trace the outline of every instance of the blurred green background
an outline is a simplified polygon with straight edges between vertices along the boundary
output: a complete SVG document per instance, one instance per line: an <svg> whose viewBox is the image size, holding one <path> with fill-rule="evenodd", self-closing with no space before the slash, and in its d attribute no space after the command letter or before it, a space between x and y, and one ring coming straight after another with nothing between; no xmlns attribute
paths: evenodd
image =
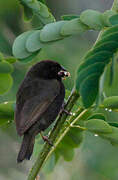
<svg viewBox="0 0 118 180"><path fill-rule="evenodd" d="M110 180L118 180L118 147L114 147L108 142L93 134L87 133L86 132L84 140L80 147L81 148L76 149L74 159L70 162L66 162L61 158L57 164L54 170L49 173L46 169L42 171L40 179L43 180ZM10 100L14 100L18 87L24 76L26 71L31 65L40 60L47 59L51 59L55 60L59 62L66 68L70 71L71 75L70 79L66 81L65 85L67 89L71 89L74 83L76 69L80 62L81 58L85 53L92 45L96 39L98 32L91 31L79 36L73 36L46 46L40 53L38 57L31 63L27 64L22 64L18 62L14 64L14 71L12 74L14 80L14 84L12 88L8 93L3 96L0 96L0 102ZM16 161L17 156L20 145L21 139L17 136L15 128L14 123L5 126L0 129L0 180L25 180L27 176L28 171L35 159L34 156L31 161L25 162L21 164L17 164ZM37 23L34 18L32 26L30 22L24 22L22 17L23 12L19 4L18 0L0 0L0 50L6 56L12 55L12 45L15 38L21 33L33 27L33 28L37 27ZM80 14L83 10L90 9L94 9L103 12L111 7L113 0L57 0L47 0L48 7L49 7L58 21L61 15L68 14ZM118 95L118 79L117 75L118 69L118 65L117 62L115 66L116 70L112 86L109 88L109 68L107 72L107 77L105 85L105 89L107 96L114 95ZM118 113L104 112L109 118L117 121Z"/></svg>

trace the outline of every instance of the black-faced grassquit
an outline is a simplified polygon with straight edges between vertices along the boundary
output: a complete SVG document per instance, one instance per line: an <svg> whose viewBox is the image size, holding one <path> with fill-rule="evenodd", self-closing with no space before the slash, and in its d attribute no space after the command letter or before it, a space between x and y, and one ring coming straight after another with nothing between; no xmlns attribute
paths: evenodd
<svg viewBox="0 0 118 180"><path fill-rule="evenodd" d="M35 140L35 136L42 131L43 131L49 127L54 121L58 115L61 109L64 102L65 93L65 89L63 84L62 82L62 78L68 77L70 74L58 63L54 61L48 60L44 60L36 64L29 70L19 88L16 97L16 104L15 117L16 127L18 135L22 136L23 134L23 141L18 155L17 162L21 162L25 159L30 159L30 158L32 154Z"/></svg>

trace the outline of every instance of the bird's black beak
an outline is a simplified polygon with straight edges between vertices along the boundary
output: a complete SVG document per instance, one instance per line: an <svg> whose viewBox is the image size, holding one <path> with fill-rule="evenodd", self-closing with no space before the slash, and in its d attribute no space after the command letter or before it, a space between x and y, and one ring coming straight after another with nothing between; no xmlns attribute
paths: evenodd
<svg viewBox="0 0 118 180"><path fill-rule="evenodd" d="M58 72L58 75L65 80L67 78L65 77L70 77L70 73L63 68Z"/></svg>

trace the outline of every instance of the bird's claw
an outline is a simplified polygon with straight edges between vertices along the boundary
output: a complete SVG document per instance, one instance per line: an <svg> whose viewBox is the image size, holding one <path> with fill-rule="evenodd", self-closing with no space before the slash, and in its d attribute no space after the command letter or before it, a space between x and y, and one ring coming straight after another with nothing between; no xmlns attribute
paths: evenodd
<svg viewBox="0 0 118 180"><path fill-rule="evenodd" d="M62 108L60 112L61 115L63 112L67 114L68 115L75 116L75 113L70 112L67 110L63 108Z"/></svg>
<svg viewBox="0 0 118 180"><path fill-rule="evenodd" d="M43 135L41 131L40 134L42 138L44 141L45 143L46 141L49 145L53 146L53 144L49 139L48 137Z"/></svg>
<svg viewBox="0 0 118 180"><path fill-rule="evenodd" d="M42 136L43 140L49 144L49 145L53 146L53 144L49 139L47 136Z"/></svg>

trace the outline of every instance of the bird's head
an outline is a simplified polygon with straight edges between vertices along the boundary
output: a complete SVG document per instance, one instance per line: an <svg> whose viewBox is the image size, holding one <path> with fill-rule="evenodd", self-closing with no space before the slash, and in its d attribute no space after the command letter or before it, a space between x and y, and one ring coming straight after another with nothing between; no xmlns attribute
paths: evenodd
<svg viewBox="0 0 118 180"><path fill-rule="evenodd" d="M70 73L63 67L58 63L54 61L48 60L45 60L41 61L33 66L29 72L35 75L41 77L39 78L50 79L59 79L57 80L65 79L65 78L70 76Z"/></svg>

